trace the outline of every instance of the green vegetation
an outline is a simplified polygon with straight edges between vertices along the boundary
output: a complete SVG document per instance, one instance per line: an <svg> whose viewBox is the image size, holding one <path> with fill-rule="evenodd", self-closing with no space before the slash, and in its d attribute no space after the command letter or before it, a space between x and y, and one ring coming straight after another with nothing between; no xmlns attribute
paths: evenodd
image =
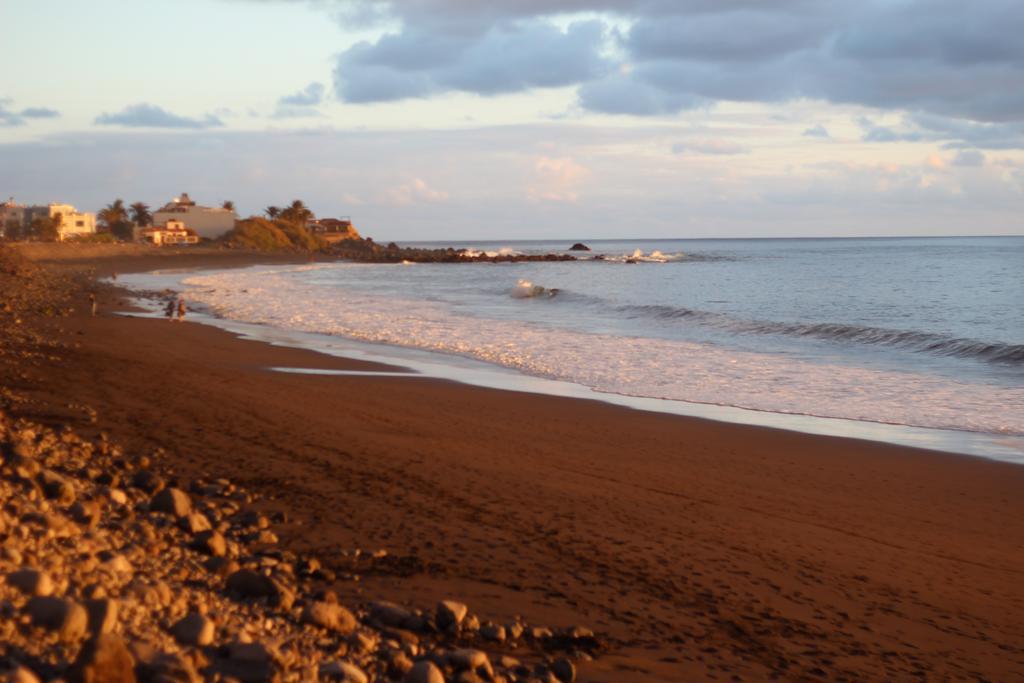
<svg viewBox="0 0 1024 683"><path fill-rule="evenodd" d="M146 204L140 201L132 204L130 207L131 219L134 223L140 227L146 227L152 225L152 215L150 211L150 207Z"/></svg>
<svg viewBox="0 0 1024 683"><path fill-rule="evenodd" d="M129 241L133 239L133 227L128 214L128 210L125 208L123 199L116 199L114 202L108 205L97 214L100 224L116 237L122 240Z"/></svg>
<svg viewBox="0 0 1024 683"><path fill-rule="evenodd" d="M234 229L221 238L229 245L266 251L283 250L317 251L324 247L323 242L302 225L281 219L271 221L260 217L250 217L249 219L238 221Z"/></svg>

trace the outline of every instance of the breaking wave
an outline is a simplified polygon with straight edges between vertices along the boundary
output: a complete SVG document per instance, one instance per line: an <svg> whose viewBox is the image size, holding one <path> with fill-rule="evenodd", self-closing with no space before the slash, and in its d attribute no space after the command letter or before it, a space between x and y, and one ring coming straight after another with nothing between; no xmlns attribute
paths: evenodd
<svg viewBox="0 0 1024 683"><path fill-rule="evenodd" d="M677 307L654 305L620 307L619 311L629 315L648 315L662 319L691 319L703 325L740 333L781 335L901 348L915 352L980 360L993 363L1024 364L1024 345L999 343L954 337L928 332L901 330L836 323L789 323L738 319L727 314Z"/></svg>

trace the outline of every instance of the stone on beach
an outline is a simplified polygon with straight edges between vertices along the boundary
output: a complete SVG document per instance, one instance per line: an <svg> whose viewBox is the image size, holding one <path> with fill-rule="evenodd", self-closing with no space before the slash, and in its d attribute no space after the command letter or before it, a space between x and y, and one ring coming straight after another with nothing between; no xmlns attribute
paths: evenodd
<svg viewBox="0 0 1024 683"><path fill-rule="evenodd" d="M190 497L182 490L175 488L164 488L154 495L150 503L150 510L154 512L160 512L169 514L178 519L186 518L192 509Z"/></svg>
<svg viewBox="0 0 1024 683"><path fill-rule="evenodd" d="M204 615L194 612L177 621L171 628L171 633L178 642L184 645L203 646L211 644L215 636L215 626L213 621Z"/></svg>
<svg viewBox="0 0 1024 683"><path fill-rule="evenodd" d="M86 610L76 602L65 599L53 597L34 597L27 604L26 611L34 625L56 633L63 640L68 642L78 640L86 634L88 625L88 616Z"/></svg>
<svg viewBox="0 0 1024 683"><path fill-rule="evenodd" d="M344 635L352 632L357 626L356 618L351 612L339 604L322 601L313 601L305 606L300 617L303 623L315 625Z"/></svg>
<svg viewBox="0 0 1024 683"><path fill-rule="evenodd" d="M404 679L404 683L444 683L445 679L441 670L432 662L428 660L422 660L415 663L409 671Z"/></svg>
<svg viewBox="0 0 1024 683"><path fill-rule="evenodd" d="M468 611L467 605L463 603L451 600L443 600L438 603L435 610L435 622L438 628L442 630L446 629L452 626L460 626Z"/></svg>
<svg viewBox="0 0 1024 683"><path fill-rule="evenodd" d="M135 673L135 661L121 636L113 634L104 634L88 642L82 649L72 668L70 677L71 683L135 683L137 679Z"/></svg>
<svg viewBox="0 0 1024 683"><path fill-rule="evenodd" d="M9 573L6 582L28 596L48 596L52 594L54 589L53 583L47 573L36 569L26 568Z"/></svg>
<svg viewBox="0 0 1024 683"><path fill-rule="evenodd" d="M319 675L323 678L330 681L338 681L342 683L367 683L369 679L365 673L358 667L350 663L341 661L334 661L322 665L319 669Z"/></svg>

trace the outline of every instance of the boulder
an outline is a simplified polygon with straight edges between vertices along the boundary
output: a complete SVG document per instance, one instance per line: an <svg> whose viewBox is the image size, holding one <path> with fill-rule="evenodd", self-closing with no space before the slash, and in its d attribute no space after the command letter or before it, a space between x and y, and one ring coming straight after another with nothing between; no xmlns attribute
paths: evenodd
<svg viewBox="0 0 1024 683"><path fill-rule="evenodd" d="M569 251L592 251L589 247L583 243L577 242L572 245L569 249Z"/></svg>
<svg viewBox="0 0 1024 683"><path fill-rule="evenodd" d="M560 657L551 663L551 671L561 683L574 683L576 676L576 669L574 664L568 659L564 657Z"/></svg>
<svg viewBox="0 0 1024 683"><path fill-rule="evenodd" d="M310 624L345 635L351 633L357 626L356 618L349 610L339 604L323 601L314 601L307 604L302 611L301 618L302 623Z"/></svg>
<svg viewBox="0 0 1024 683"><path fill-rule="evenodd" d="M53 583L48 574L42 571L31 568L24 568L7 574L7 583L28 596L48 596L52 594L54 589Z"/></svg>
<svg viewBox="0 0 1024 683"><path fill-rule="evenodd" d="M171 628L171 633L180 644L192 646L206 646L213 642L215 634L215 626L213 621L204 615L194 612L189 614L174 624Z"/></svg>
<svg viewBox="0 0 1024 683"><path fill-rule="evenodd" d="M319 667L319 674L321 678L330 681L339 681L343 683L368 683L368 677L361 669L354 665L347 662L339 661L334 661L323 664Z"/></svg>
<svg viewBox="0 0 1024 683"><path fill-rule="evenodd" d="M407 674L404 679L404 683L445 683L445 679L443 674L439 668L432 662L428 660L421 660L413 665Z"/></svg>
<svg viewBox="0 0 1024 683"><path fill-rule="evenodd" d="M88 626L88 614L82 606L73 601L54 597L37 596L32 598L26 606L26 611L30 618L33 625L57 633L59 638L67 642L71 642L81 639L86 634Z"/></svg>
<svg viewBox="0 0 1024 683"><path fill-rule="evenodd" d="M99 636L88 642L81 650L72 667L69 678L72 683L136 683L135 662L129 650L120 636L108 633Z"/></svg>
<svg viewBox="0 0 1024 683"><path fill-rule="evenodd" d="M69 480L58 474L49 470L43 470L39 477L40 484L46 497L57 502L62 505L69 505L75 501L76 495L74 487Z"/></svg>
<svg viewBox="0 0 1024 683"><path fill-rule="evenodd" d="M435 623L440 630L445 630L452 626L456 627L460 625L468 612L468 608L466 604L460 602L449 600L445 600L438 603L435 609Z"/></svg>
<svg viewBox="0 0 1024 683"><path fill-rule="evenodd" d="M88 627L91 634L98 635L110 633L113 629L117 622L118 616L119 604L117 600L104 598L96 598L85 601L85 607L88 617Z"/></svg>
<svg viewBox="0 0 1024 683"><path fill-rule="evenodd" d="M227 544L223 535L216 531L212 530L207 530L198 533L192 545L197 550L213 557L222 557L226 555L227 551Z"/></svg>
<svg viewBox="0 0 1024 683"><path fill-rule="evenodd" d="M178 519L186 518L192 510L191 501L190 497L182 490L175 488L164 488L154 495L150 502L150 511L166 513Z"/></svg>
<svg viewBox="0 0 1024 683"><path fill-rule="evenodd" d="M252 570L243 568L236 571L227 577L226 588L228 592L242 599L257 599L264 598L283 609L289 609L294 601L294 593L288 589L284 585L268 576Z"/></svg>

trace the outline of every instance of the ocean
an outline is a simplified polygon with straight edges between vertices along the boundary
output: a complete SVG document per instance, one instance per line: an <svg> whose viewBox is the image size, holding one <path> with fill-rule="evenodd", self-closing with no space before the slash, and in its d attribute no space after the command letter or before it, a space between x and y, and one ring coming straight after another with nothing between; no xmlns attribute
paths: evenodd
<svg viewBox="0 0 1024 683"><path fill-rule="evenodd" d="M216 317L299 332L423 350L449 357L470 358L531 376L571 383L608 396L615 395L694 405L722 406L772 414L807 416L1008 437L1024 437L1024 237L944 238L656 240L583 240L593 251L578 253L583 261L489 264L328 264L264 267L190 274L179 279L190 302L203 305ZM458 246L490 253L560 253L576 240L407 244L411 246Z"/></svg>

